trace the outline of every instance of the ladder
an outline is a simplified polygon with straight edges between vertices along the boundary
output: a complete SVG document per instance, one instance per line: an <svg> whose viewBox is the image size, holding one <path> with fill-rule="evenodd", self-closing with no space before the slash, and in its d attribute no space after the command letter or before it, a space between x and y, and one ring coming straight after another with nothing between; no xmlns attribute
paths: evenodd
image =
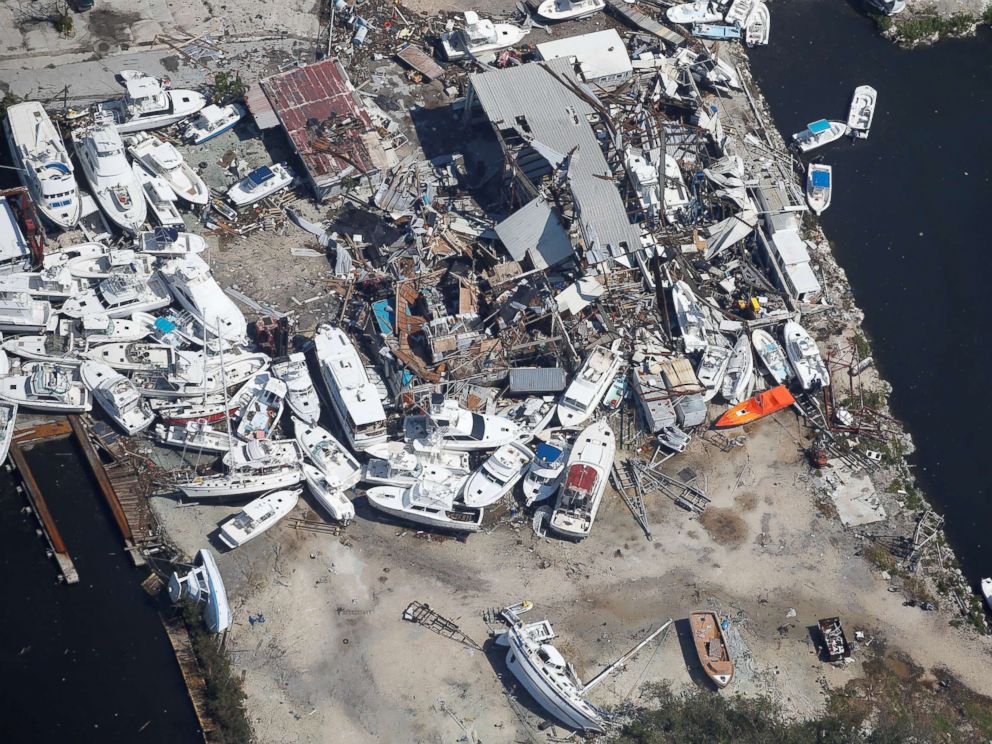
<svg viewBox="0 0 992 744"><path fill-rule="evenodd" d="M648 541L653 540L645 509L642 490L636 478L636 472L631 466L632 460L628 459L620 464L614 463L611 473L614 486L631 512L634 518L643 530Z"/></svg>
<svg viewBox="0 0 992 744"><path fill-rule="evenodd" d="M464 645L477 650L482 650L481 646L462 631L457 624L441 615L427 604L414 601L409 604L402 614L402 619L416 623L440 635L454 640Z"/></svg>
<svg viewBox="0 0 992 744"><path fill-rule="evenodd" d="M660 463L650 465L641 460L632 460L631 464L636 478L644 490L659 490L670 498L678 506L692 512L699 514L703 513L710 500L702 490L688 482L683 481L666 474L659 467Z"/></svg>

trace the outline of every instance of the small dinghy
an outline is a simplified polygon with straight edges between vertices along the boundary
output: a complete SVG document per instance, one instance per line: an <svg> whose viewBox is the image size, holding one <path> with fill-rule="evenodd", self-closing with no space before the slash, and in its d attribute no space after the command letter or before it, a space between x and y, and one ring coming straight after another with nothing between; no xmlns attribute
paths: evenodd
<svg viewBox="0 0 992 744"><path fill-rule="evenodd" d="M732 351L722 383L721 393L724 399L733 404L737 404L749 397L754 386L754 364L750 340L746 334L742 334L738 339Z"/></svg>
<svg viewBox="0 0 992 744"><path fill-rule="evenodd" d="M746 425L765 417L794 404L795 399L784 384L758 394L729 409L714 422L712 429L723 429Z"/></svg>
<svg viewBox="0 0 992 744"><path fill-rule="evenodd" d="M818 216L830 206L832 193L832 167L827 165L812 163L808 167L808 172L806 186L806 194L808 205Z"/></svg>
<svg viewBox="0 0 992 744"><path fill-rule="evenodd" d="M877 101L877 92L872 86L862 85L855 89L849 111L847 122L850 135L857 139L864 139L868 138L873 119Z"/></svg>
<svg viewBox="0 0 992 744"><path fill-rule="evenodd" d="M154 414L132 382L126 377L105 364L87 360L80 366L80 374L82 381L91 392L94 398L111 418L129 435L137 434L151 425L154 419Z"/></svg>
<svg viewBox="0 0 992 744"><path fill-rule="evenodd" d="M92 396L88 389L77 377L77 368L51 363L37 362L25 364L21 368L21 374L9 375L0 378L0 399L16 404L25 409L66 413L82 413L92 410Z"/></svg>
<svg viewBox="0 0 992 744"><path fill-rule="evenodd" d="M671 22L686 25L697 23L716 23L724 20L724 12L720 3L715 0L699 0L692 2L675 5L667 9L666 18Z"/></svg>
<svg viewBox="0 0 992 744"><path fill-rule="evenodd" d="M172 257L183 256L193 253L202 253L207 247L206 241L200 236L193 233L185 232L173 227L161 227L151 231L143 231L138 235L135 249L140 253L159 257ZM184 226L180 220L179 227Z"/></svg>
<svg viewBox="0 0 992 744"><path fill-rule="evenodd" d="M555 495L563 475L570 447L564 440L555 438L548 442L543 442L537 445L534 457L527 470L522 486L526 506L530 506L535 503L542 502Z"/></svg>
<svg viewBox="0 0 992 744"><path fill-rule="evenodd" d="M221 525L218 537L224 544L233 549L243 545L268 530L291 512L298 502L303 489L282 490L264 495L246 505L239 513Z"/></svg>
<svg viewBox="0 0 992 744"><path fill-rule="evenodd" d="M303 463L301 466L305 479L310 491L321 507L327 511L333 519L346 525L353 521L355 517L354 505L344 494L342 490L335 486L325 473L309 463Z"/></svg>
<svg viewBox="0 0 992 744"><path fill-rule="evenodd" d="M287 391L286 384L275 378L268 372L261 372L254 377L232 401L242 412L236 430L237 436L243 439L260 439L270 437L277 424L282 413L284 400Z"/></svg>
<svg viewBox="0 0 992 744"><path fill-rule="evenodd" d="M187 143L196 145L201 144L233 128L246 114L245 108L237 103L221 107L214 104L205 107L193 118L187 121L182 128L182 136Z"/></svg>
<svg viewBox="0 0 992 744"><path fill-rule="evenodd" d="M766 330L758 329L752 333L752 343L755 350L764 367L778 384L787 384L793 377L793 373L786 355L781 345Z"/></svg>
<svg viewBox="0 0 992 744"><path fill-rule="evenodd" d="M473 508L484 508L497 502L513 489L517 482L523 477L524 471L534 457L533 452L523 445L516 442L511 442L498 448L466 481L461 497L466 505Z"/></svg>
<svg viewBox="0 0 992 744"><path fill-rule="evenodd" d="M133 159L150 172L162 178L171 190L181 199L195 205L204 205L208 203L210 196L209 190L202 179L184 160L181 154L171 143L162 141L150 135L139 135L130 139L128 151Z"/></svg>
<svg viewBox="0 0 992 744"><path fill-rule="evenodd" d="M321 411L319 397L312 380L307 365L305 355L301 353L294 353L285 358L273 361L271 371L274 377L281 380L286 384L287 392L286 402L294 416L307 424L314 425L318 423Z"/></svg>
<svg viewBox="0 0 992 744"><path fill-rule="evenodd" d="M347 448L343 445L326 430L316 425L309 425L294 417L293 423L296 440L304 455L320 470L326 475L330 483L340 490L344 490L353 486L359 481L362 471L361 466Z"/></svg>
<svg viewBox="0 0 992 744"><path fill-rule="evenodd" d="M701 358L696 371L699 383L705 388L702 395L704 401L709 401L721 390L724 377L731 355L731 350L721 345L712 344L707 346Z"/></svg>
<svg viewBox="0 0 992 744"><path fill-rule="evenodd" d="M605 0L544 0L538 7L536 12L538 16L548 21L556 22L582 19L602 11L606 6Z"/></svg>
<svg viewBox="0 0 992 744"><path fill-rule="evenodd" d="M792 140L796 147L803 152L807 152L823 146L839 139L847 132L847 127L843 122L821 119L807 125L806 129L793 135Z"/></svg>
<svg viewBox="0 0 992 744"><path fill-rule="evenodd" d="M789 321L785 325L783 332L786 353L790 361L803 389L808 391L816 388L829 386L830 382L829 373L815 342L806 330L799 324L793 321Z"/></svg>
<svg viewBox="0 0 992 744"><path fill-rule="evenodd" d="M175 193L163 179L151 173L137 161L132 164L132 170L137 181L141 187L147 203L148 209L155 221L162 226L184 226L184 221L176 206L177 197Z"/></svg>
<svg viewBox="0 0 992 744"><path fill-rule="evenodd" d="M227 191L227 199L238 208L251 205L286 188L291 185L294 179L294 173L284 162L268 166L263 166L254 170Z"/></svg>
<svg viewBox="0 0 992 744"><path fill-rule="evenodd" d="M203 420L191 420L184 424L171 425L157 424L153 433L157 441L164 445L185 449L189 449L207 452L222 453L229 451L231 440L226 431L220 431L211 427L209 423Z"/></svg>

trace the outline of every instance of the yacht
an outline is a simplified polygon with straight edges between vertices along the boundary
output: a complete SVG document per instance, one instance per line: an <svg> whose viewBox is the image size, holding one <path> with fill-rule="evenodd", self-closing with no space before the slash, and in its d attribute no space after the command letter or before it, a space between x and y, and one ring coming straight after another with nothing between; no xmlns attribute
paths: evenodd
<svg viewBox="0 0 992 744"><path fill-rule="evenodd" d="M683 281L678 281L673 283L671 291L677 326L682 336L685 352L689 354L701 351L707 347L707 330L710 324L708 315L705 306L697 299L689 285Z"/></svg>
<svg viewBox="0 0 992 744"><path fill-rule="evenodd" d="M298 502L303 489L277 491L263 495L244 506L242 511L221 525L218 538L232 550L255 538L272 527L291 512Z"/></svg>
<svg viewBox="0 0 992 744"><path fill-rule="evenodd" d="M697 379L703 387L702 397L704 401L708 401L715 397L717 393L721 391L723 382L731 356L731 350L721 343L713 343L706 347L701 357L696 370Z"/></svg>
<svg viewBox="0 0 992 744"><path fill-rule="evenodd" d="M293 424L296 440L302 453L322 472L326 475L329 482L340 490L345 490L355 485L361 477L362 468L353 455L326 430L318 425L310 425L294 417Z"/></svg>
<svg viewBox="0 0 992 744"><path fill-rule="evenodd" d="M161 275L181 305L188 311L211 333L228 342L239 345L247 344L247 323L241 311L214 279L207 264L199 255L189 254L182 257L169 260L160 270Z"/></svg>
<svg viewBox="0 0 992 744"><path fill-rule="evenodd" d="M561 536L573 539L582 539L588 535L594 522L612 469L616 446L614 433L606 421L602 420L591 425L581 432L573 445L568 458L563 482L559 490L549 524L550 529Z"/></svg>
<svg viewBox="0 0 992 744"><path fill-rule="evenodd" d="M497 502L513 489L517 482L522 478L527 467L534 458L533 452L523 445L514 441L497 448L466 481L462 494L462 499L467 506L475 508L484 508Z"/></svg>
<svg viewBox="0 0 992 744"><path fill-rule="evenodd" d="M848 115L847 124L850 135L857 139L864 139L868 138L873 119L877 101L877 91L872 87L867 85L857 86L854 92Z"/></svg>
<svg viewBox="0 0 992 744"><path fill-rule="evenodd" d="M716 0L697 0L694 2L679 4L668 8L666 12L667 19L671 22L686 25L696 23L714 23L724 20L725 14L721 3Z"/></svg>
<svg viewBox="0 0 992 744"><path fill-rule="evenodd" d="M224 584L213 555L209 549L200 549L196 555L192 569L182 577L177 571L173 573L168 584L169 599L175 604L187 597L196 605L203 604L202 615L207 629L212 633L217 634L225 631L232 625L232 614L228 601Z"/></svg>
<svg viewBox="0 0 992 744"><path fill-rule="evenodd" d="M454 452L439 448L421 452L411 445L400 442L389 442L383 458L371 458L362 467L360 481L377 485L385 485L409 487L421 480L442 481L455 475L468 476L471 472L468 452Z"/></svg>
<svg viewBox="0 0 992 744"><path fill-rule="evenodd" d="M21 272L0 276L0 293L24 293L35 299L59 303L80 293L81 287L79 280L72 277L71 272L64 266L59 267L45 268L37 272Z"/></svg>
<svg viewBox="0 0 992 744"><path fill-rule="evenodd" d="M671 155L666 153L664 157L664 185L662 197L662 205L666 221L671 225L675 225L685 222L687 209L691 202L690 194L684 180L681 169L676 159Z"/></svg>
<svg viewBox="0 0 992 744"><path fill-rule="evenodd" d="M811 210L818 216L830 206L832 195L832 166L815 163L809 163L806 185L806 197Z"/></svg>
<svg viewBox="0 0 992 744"><path fill-rule="evenodd" d="M181 154L171 143L162 141L151 135L139 135L129 139L128 151L134 161L150 173L161 178L178 197L191 204L204 205L208 203L210 196L209 190L202 179L184 160Z"/></svg>
<svg viewBox="0 0 992 744"><path fill-rule="evenodd" d="M175 193L163 179L151 173L137 162L133 162L131 167L135 178L141 187L151 216L159 225L169 227L181 227L185 225L183 218L176 206L177 197Z"/></svg>
<svg viewBox="0 0 992 744"><path fill-rule="evenodd" d="M721 389L721 393L724 399L730 403L735 405L750 397L754 384L754 363L750 339L743 333L736 342L731 353L723 379Z"/></svg>
<svg viewBox="0 0 992 744"><path fill-rule="evenodd" d="M366 491L367 501L373 508L403 520L441 529L459 532L479 532L484 511L468 507L456 500L465 480L465 476L455 476L441 482L422 480L408 488L393 486L377 486Z"/></svg>
<svg viewBox="0 0 992 744"><path fill-rule="evenodd" d="M227 433L213 428L209 423L203 420L190 420L183 424L157 424L153 432L154 437L160 444L185 449L189 449L207 452L222 453L227 452L231 445L231 440Z"/></svg>
<svg viewBox="0 0 992 744"><path fill-rule="evenodd" d="M25 292L2 292L0 296L0 331L7 333L22 333L26 334L44 332L54 323L57 316L49 302L35 299Z"/></svg>
<svg viewBox="0 0 992 744"><path fill-rule="evenodd" d="M160 397L149 397L149 403L152 409L166 426L184 426L190 423L200 422L210 424L219 422L237 416L238 408L231 405L224 394L213 393L200 396L196 399L179 401ZM143 391L144 396L148 397L147 392Z"/></svg>
<svg viewBox="0 0 992 744"><path fill-rule="evenodd" d="M227 197L236 208L244 207L253 204L290 186L294 179L294 172L284 163L280 163L257 168L228 190Z"/></svg>
<svg viewBox="0 0 992 744"><path fill-rule="evenodd" d="M186 232L176 228L181 226L174 227L165 226L149 231L143 231L137 236L135 249L138 253L165 258L182 257L191 254L199 254L206 250L207 246L206 240L197 234Z"/></svg>
<svg viewBox="0 0 992 744"><path fill-rule="evenodd" d="M54 269L67 265L71 259L83 256L92 257L104 255L107 251L107 247L103 243L91 241L72 245L59 249L47 244L42 259L42 269Z"/></svg>
<svg viewBox="0 0 992 744"><path fill-rule="evenodd" d="M76 376L76 369L68 366L50 363L33 362L21 366L21 374L9 375L0 377L0 399L17 404L25 409L57 412L62 413L82 413L92 410L92 397L88 389Z"/></svg>
<svg viewBox="0 0 992 744"><path fill-rule="evenodd" d="M495 23L490 20L480 18L476 11L464 11L464 28L443 33L441 37L442 50L447 61L456 61L470 55L474 57L483 54L495 52L514 46L530 33L530 27L521 27L507 23Z"/></svg>
<svg viewBox="0 0 992 744"><path fill-rule="evenodd" d="M355 517L354 505L335 484L329 476L316 467L308 463L302 463L301 467L307 484L314 497L323 508L330 514L333 519L346 525L352 522Z"/></svg>
<svg viewBox="0 0 992 744"><path fill-rule="evenodd" d="M75 178L73 166L60 134L39 102L31 101L7 106L4 129L13 160L14 167L22 184L28 191L32 201L42 216L55 226L64 230L73 228L79 220L81 208L78 185Z"/></svg>
<svg viewBox="0 0 992 744"><path fill-rule="evenodd" d="M6 460L13 438L16 422L18 407L17 403L0 400L0 462Z"/></svg>
<svg viewBox="0 0 992 744"><path fill-rule="evenodd" d="M370 380L358 351L351 340L342 329L325 324L318 327L314 337L315 353L329 401L350 446L355 450L364 451L385 443L387 439L385 410L375 386Z"/></svg>
<svg viewBox="0 0 992 744"><path fill-rule="evenodd" d="M537 15L546 20L555 22L559 21L578 20L590 16L603 10L606 6L605 0L542 0L536 11Z"/></svg>
<svg viewBox="0 0 992 744"><path fill-rule="evenodd" d="M244 442L232 441L231 445L222 458L222 463L231 470L240 471L255 469L265 469L273 466L292 465L299 465L303 459L302 453L297 442L291 439L278 440L266 439L257 439Z"/></svg>
<svg viewBox="0 0 992 744"><path fill-rule="evenodd" d="M83 383L90 391L95 399L112 419L129 435L135 435L150 426L154 419L154 415L146 402L130 380L106 364L92 361L84 361L80 368L80 375Z"/></svg>
<svg viewBox="0 0 992 744"><path fill-rule="evenodd" d="M169 369L177 363L177 350L159 343L122 342L97 345L80 353L84 359L105 364L116 370L125 371L149 371Z"/></svg>
<svg viewBox="0 0 992 744"><path fill-rule="evenodd" d="M139 74L127 76L124 81L126 93L122 98L98 104L95 116L105 112L115 124L118 132L129 133L169 126L178 122L200 111L206 104L206 98L198 92L185 89L168 89L161 80L149 75Z"/></svg>
<svg viewBox="0 0 992 744"><path fill-rule="evenodd" d="M287 392L286 403L293 415L307 424L314 425L319 422L321 411L319 397L313 383L308 369L305 355L301 353L294 353L282 359L274 360L271 366L271 371L274 377L281 380L286 384Z"/></svg>
<svg viewBox="0 0 992 744"><path fill-rule="evenodd" d="M557 403L555 396L530 396L498 410L497 414L516 424L519 430L517 441L525 445L547 428L556 413Z"/></svg>
<svg viewBox="0 0 992 744"><path fill-rule="evenodd" d="M796 147L803 152L807 152L840 139L847 131L847 126L843 122L820 119L807 125L806 129L793 135L792 140Z"/></svg>
<svg viewBox="0 0 992 744"><path fill-rule="evenodd" d="M414 426L408 439L414 442L414 446L422 450L429 450L436 446L453 451L472 451L496 448L515 440L521 435L517 424L502 416L476 413L462 408L456 400L446 398L440 395L433 395L424 430L420 431ZM406 421L417 422L419 418L408 416Z"/></svg>
<svg viewBox="0 0 992 744"><path fill-rule="evenodd" d="M561 425L567 427L576 427L588 420L602 400L617 374L623 361L621 354L613 349L602 347L595 347L591 352L574 378L562 395L557 408L558 419Z"/></svg>
<svg viewBox="0 0 992 744"><path fill-rule="evenodd" d="M158 275L146 276L113 275L100 281L96 288L88 290L66 301L61 308L61 313L69 317L78 318L88 315L99 315L111 318L122 318L131 316L134 312L148 312L167 307L172 301L172 296L162 279Z"/></svg>
<svg viewBox="0 0 992 744"><path fill-rule="evenodd" d="M752 343L759 359L777 384L786 384L794 377L787 357L781 345L766 330L758 329L752 333Z"/></svg>
<svg viewBox="0 0 992 744"><path fill-rule="evenodd" d="M263 439L271 436L281 417L286 390L285 384L272 376L269 372L264 371L257 374L231 402L240 409L240 416L236 430L237 436L246 439Z"/></svg>
<svg viewBox="0 0 992 744"><path fill-rule="evenodd" d="M28 360L53 362L78 366L82 361L81 354L96 344L138 340L143 336L132 321L110 319L105 316L92 315L77 319L66 318L59 320L57 328L54 333L47 333L9 338L3 341L2 348L6 351Z"/></svg>
<svg viewBox="0 0 992 744"><path fill-rule="evenodd" d="M79 279L92 280L106 279L114 276L137 277L148 277L154 272L155 260L154 256L137 254L133 249L108 249L104 247L102 252L97 253L89 251L69 258L65 264L72 276Z"/></svg>
<svg viewBox="0 0 992 744"><path fill-rule="evenodd" d="M564 440L556 438L548 442L540 442L535 451L535 455L526 472L522 487L526 507L545 500L556 494L558 490L569 454L570 447Z"/></svg>
<svg viewBox="0 0 992 744"><path fill-rule="evenodd" d="M147 206L143 191L127 161L124 150L124 145L110 117L96 115L91 126L74 130L71 135L75 150L84 174L101 209L114 224L128 233L135 234L142 228L147 216Z"/></svg>
<svg viewBox="0 0 992 744"><path fill-rule="evenodd" d="M187 143L195 145L201 144L233 128L247 113L244 107L236 103L221 107L214 104L208 105L199 111L195 117L187 121L182 128L182 137Z"/></svg>
<svg viewBox="0 0 992 744"><path fill-rule="evenodd" d="M662 208L661 191L657 166L647 161L641 151L634 148L628 148L625 157L627 175L637 195L642 210L649 223L654 224L658 221Z"/></svg>
<svg viewBox="0 0 992 744"><path fill-rule="evenodd" d="M222 366L198 356L177 354L175 366L167 370L151 371L135 371L130 377L139 386L146 397L161 398L204 397L223 392L224 388L243 384L247 387L249 382L268 365L268 357L261 353L242 353L231 359L225 359ZM189 404L182 404L179 408L190 408L194 410L204 405L202 401ZM211 402L207 408L217 404Z"/></svg>
<svg viewBox="0 0 992 744"><path fill-rule="evenodd" d="M800 324L790 321L785 324L783 331L786 353L800 383L804 390L813 390L829 386L830 382L829 372L817 346L807 331Z"/></svg>

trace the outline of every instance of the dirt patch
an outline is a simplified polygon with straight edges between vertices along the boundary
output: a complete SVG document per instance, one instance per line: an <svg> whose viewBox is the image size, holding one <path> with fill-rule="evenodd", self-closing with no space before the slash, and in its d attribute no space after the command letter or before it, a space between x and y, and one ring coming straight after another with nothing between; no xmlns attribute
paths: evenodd
<svg viewBox="0 0 992 744"><path fill-rule="evenodd" d="M131 25L141 20L141 14L134 12L120 12L108 9L98 9L90 12L89 19L89 29L93 37L114 46L118 45L122 39L130 38L129 30Z"/></svg>
<svg viewBox="0 0 992 744"><path fill-rule="evenodd" d="M743 511L750 512L756 508L758 501L758 497L756 493L752 492L743 492L736 495L734 499L735 504Z"/></svg>
<svg viewBox="0 0 992 744"><path fill-rule="evenodd" d="M171 55L161 59L162 66L169 72L174 73L179 70L180 63L180 59L178 55Z"/></svg>
<svg viewBox="0 0 992 744"><path fill-rule="evenodd" d="M700 523L715 542L722 546L736 548L743 544L747 537L748 531L745 521L731 510L711 507L705 511L699 519Z"/></svg>

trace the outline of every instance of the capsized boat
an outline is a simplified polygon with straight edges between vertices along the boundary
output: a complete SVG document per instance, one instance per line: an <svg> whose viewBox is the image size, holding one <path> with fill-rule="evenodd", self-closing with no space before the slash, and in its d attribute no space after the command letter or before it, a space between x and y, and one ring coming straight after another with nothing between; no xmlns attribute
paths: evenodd
<svg viewBox="0 0 992 744"><path fill-rule="evenodd" d="M121 318L130 316L136 312L148 312L167 307L172 301L172 296L160 276L116 275L101 280L95 289L88 290L66 301L61 308L61 313L69 317L78 318L94 314L112 318Z"/></svg>
<svg viewBox="0 0 992 744"><path fill-rule="evenodd" d="M684 280L672 283L671 292L677 325L682 337L685 350L687 355L707 348L707 330L710 324L709 317L704 307L696 297L689 285Z"/></svg>
<svg viewBox="0 0 992 744"><path fill-rule="evenodd" d="M731 354L731 350L720 344L710 344L706 348L696 369L697 379L704 389L702 395L704 401L709 401L720 391L729 362Z"/></svg>
<svg viewBox="0 0 992 744"><path fill-rule="evenodd" d="M207 628L212 633L221 633L228 629L232 623L232 615L223 581L212 552L205 548L198 551L191 570L181 577L178 572L173 572L168 584L169 597L174 604L187 597L196 604L203 604L202 615Z"/></svg>
<svg viewBox="0 0 992 744"><path fill-rule="evenodd" d="M563 393L557 408L558 419L561 425L567 427L576 427L587 421L600 403L619 371L623 358L619 352L607 347L597 346L588 356L567 389Z"/></svg>
<svg viewBox="0 0 992 744"><path fill-rule="evenodd" d="M861 85L855 89L849 111L847 122L849 133L853 138L864 139L868 138L877 102L877 91L869 85Z"/></svg>
<svg viewBox="0 0 992 744"><path fill-rule="evenodd" d="M6 459L13 438L15 427L18 408L17 403L6 401L0 401L0 463Z"/></svg>
<svg viewBox="0 0 992 744"><path fill-rule="evenodd" d="M208 452L222 453L228 451L232 442L226 431L222 431L212 428L209 422L202 420L190 420L182 424L169 425L165 424L157 424L154 429L153 434L156 440L163 445Z"/></svg>
<svg viewBox="0 0 992 744"><path fill-rule="evenodd" d="M511 47L520 42L530 31L530 27L521 27L507 23L495 23L488 19L483 19L474 11L464 11L464 28L441 34L441 44L443 53L448 61L456 61L469 55L476 56L497 51Z"/></svg>
<svg viewBox="0 0 992 744"><path fill-rule="evenodd" d="M73 165L61 136L41 104L35 100L7 106L4 128L14 165L21 183L28 191L34 204L45 219L61 229L69 229L75 226L80 217L81 205L78 185L75 178Z"/></svg>
<svg viewBox="0 0 992 744"><path fill-rule="evenodd" d="M573 539L582 539L588 535L595 520L611 471L616 450L616 441L613 431L604 419L589 426L580 433L571 449L563 482L559 489L554 509L548 527L561 536Z"/></svg>
<svg viewBox="0 0 992 744"><path fill-rule="evenodd" d="M576 20L590 16L603 10L606 5L605 0L542 0L536 11L537 15L546 20L555 22L559 21Z"/></svg>
<svg viewBox="0 0 992 744"><path fill-rule="evenodd" d="M243 179L229 189L226 197L237 207L243 207L253 204L286 188L291 185L295 177L293 171L284 163L278 163L268 166L262 166L252 171Z"/></svg>
<svg viewBox="0 0 992 744"><path fill-rule="evenodd" d="M38 333L48 330L50 325L54 325L57 314L53 311L51 302L35 299L25 292L5 292L0 294L0 331L7 333Z"/></svg>
<svg viewBox="0 0 992 744"><path fill-rule="evenodd" d="M535 456L528 448L517 442L511 442L496 449L468 479L462 491L462 499L467 506L475 508L484 508L495 503L512 490L515 485L523 476L525 469Z"/></svg>
<svg viewBox="0 0 992 744"><path fill-rule="evenodd" d="M545 500L556 494L565 470L565 465L569 455L570 447L566 441L556 437L549 442L540 442L535 451L535 456L528 467L522 486L526 507Z"/></svg>
<svg viewBox="0 0 992 744"><path fill-rule="evenodd" d="M723 429L746 425L754 422L794 404L795 400L785 385L780 385L774 388L759 393L724 412L711 427L715 429Z"/></svg>
<svg viewBox="0 0 992 744"><path fill-rule="evenodd" d="M745 44L749 47L768 45L770 34L770 13L767 5L763 2L758 2L755 6L753 13L745 29Z"/></svg>
<svg viewBox="0 0 992 744"><path fill-rule="evenodd" d="M171 143L162 141L151 135L140 135L129 139L128 151L133 159L151 173L160 176L178 197L192 204L205 205L209 201L210 193L202 178L187 164L181 154Z"/></svg>
<svg viewBox="0 0 992 744"><path fill-rule="evenodd" d="M750 396L754 383L754 364L750 340L746 334L742 334L738 339L733 348L722 383L721 392L724 399L733 404L739 403Z"/></svg>
<svg viewBox="0 0 992 744"><path fill-rule="evenodd" d="M302 463L301 467L310 491L319 504L330 514L333 519L346 525L353 521L355 516L354 504L344 495L343 490L337 487L325 473L309 463Z"/></svg>
<svg viewBox="0 0 992 744"><path fill-rule="evenodd" d="M218 537L228 547L234 549L257 537L272 527L291 512L298 502L303 489L275 491L264 495L244 506L242 511L221 525Z"/></svg>
<svg viewBox="0 0 992 744"><path fill-rule="evenodd" d="M787 384L793 377L793 373L787 357L781 345L773 336L763 329L756 329L752 334L752 343L756 353L764 366L777 384Z"/></svg>
<svg viewBox="0 0 992 744"><path fill-rule="evenodd" d="M829 372L817 346L807 331L799 324L794 321L790 321L785 324L783 331L786 353L800 383L804 390L830 386Z"/></svg>
<svg viewBox="0 0 992 744"><path fill-rule="evenodd" d="M318 423L321 411L319 397L313 383L308 369L305 354L297 352L281 359L274 360L271 365L271 371L274 377L283 381L287 388L286 403L294 415L303 422L313 425Z"/></svg>
<svg viewBox="0 0 992 744"><path fill-rule="evenodd" d="M21 366L21 374L11 374L0 377L0 399L17 404L24 409L70 413L82 413L92 410L92 395L83 383L77 378L77 370L73 367L51 363L33 362Z"/></svg>
<svg viewBox="0 0 992 744"><path fill-rule="evenodd" d="M131 73L123 78L126 92L122 98L98 104L96 116L103 112L111 116L119 132L128 133L168 126L174 124L199 111L206 105L206 97L193 90L167 88L162 81L152 76L135 71L126 71Z"/></svg>
<svg viewBox="0 0 992 744"><path fill-rule="evenodd" d="M160 268L160 273L179 303L211 333L230 343L241 345L246 343L247 323L241 310L221 288L212 275L208 264L197 254L189 253L181 257L170 259Z"/></svg>
<svg viewBox="0 0 992 744"><path fill-rule="evenodd" d="M134 162L131 167L136 180L141 186L150 214L159 225L176 227L185 225L184 221L175 204L177 197L175 193L164 179L151 173L138 162Z"/></svg>
<svg viewBox="0 0 992 744"><path fill-rule="evenodd" d="M238 422L236 432L238 436L244 439L260 439L270 437L278 423L282 413L284 400L286 393L286 385L268 372L264 371L257 374L231 401L240 409L240 418Z"/></svg>
<svg viewBox="0 0 992 744"><path fill-rule="evenodd" d="M807 152L840 139L847 131L847 126L843 122L820 119L807 125L806 129L792 136L793 143L803 152Z"/></svg>
<svg viewBox="0 0 992 744"><path fill-rule="evenodd" d="M154 420L154 414L146 402L130 380L106 364L92 361L84 361L80 368L80 374L82 381L91 392L94 398L111 418L129 435L137 434L150 426Z"/></svg>
<svg viewBox="0 0 992 744"><path fill-rule="evenodd" d="M359 481L362 471L361 466L348 449L326 430L318 425L312 425L294 417L293 424L296 440L304 456L326 475L329 482L341 491L353 486Z"/></svg>
<svg viewBox="0 0 992 744"><path fill-rule="evenodd" d="M720 688L725 688L733 678L734 668L717 613L706 611L692 612L689 617L690 625L697 654L704 671L711 680Z"/></svg>
<svg viewBox="0 0 992 744"><path fill-rule="evenodd" d="M818 216L830 206L832 194L832 166L810 162L808 172L806 184L806 195L809 206Z"/></svg>
<svg viewBox="0 0 992 744"><path fill-rule="evenodd" d="M207 243L201 236L180 230L175 227L163 226L151 231L142 231L137 237L135 250L140 253L161 257L179 257L194 253L202 253L207 247Z"/></svg>
<svg viewBox="0 0 992 744"><path fill-rule="evenodd" d="M714 23L724 20L724 12L720 2L716 0L697 0L694 2L679 4L668 8L666 12L667 19L671 22L686 25L696 23Z"/></svg>
<svg viewBox="0 0 992 744"><path fill-rule="evenodd" d="M441 482L423 480L408 488L393 486L377 486L366 491L366 498L373 508L403 520L441 529L459 532L478 532L481 528L483 510L468 507L455 500L465 481L465 476L455 476Z"/></svg>
<svg viewBox="0 0 992 744"><path fill-rule="evenodd" d="M221 107L214 104L208 105L199 111L197 115L184 124L181 131L183 139L190 144L201 144L233 128L247 113L244 107L239 104L236 103Z"/></svg>

